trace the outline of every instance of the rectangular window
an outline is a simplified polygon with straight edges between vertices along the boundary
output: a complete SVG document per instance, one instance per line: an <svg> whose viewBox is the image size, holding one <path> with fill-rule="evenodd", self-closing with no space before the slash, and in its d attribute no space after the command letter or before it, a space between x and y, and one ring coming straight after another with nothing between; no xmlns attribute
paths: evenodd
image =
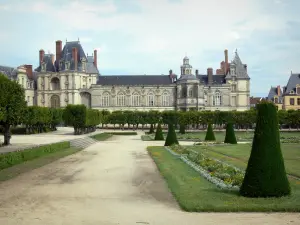
<svg viewBox="0 0 300 225"><path fill-rule="evenodd" d="M297 98L297 105L300 105L300 98Z"/></svg>
<svg viewBox="0 0 300 225"><path fill-rule="evenodd" d="M148 106L154 106L154 95L148 95Z"/></svg>
<svg viewBox="0 0 300 225"><path fill-rule="evenodd" d="M290 105L294 105L295 101L294 103L294 98L290 98Z"/></svg>
<svg viewBox="0 0 300 225"><path fill-rule="evenodd" d="M298 86L297 85L296 92L298 94L300 94L300 87Z"/></svg>
<svg viewBox="0 0 300 225"><path fill-rule="evenodd" d="M276 97L274 97L274 103L277 104L278 104L278 98Z"/></svg>

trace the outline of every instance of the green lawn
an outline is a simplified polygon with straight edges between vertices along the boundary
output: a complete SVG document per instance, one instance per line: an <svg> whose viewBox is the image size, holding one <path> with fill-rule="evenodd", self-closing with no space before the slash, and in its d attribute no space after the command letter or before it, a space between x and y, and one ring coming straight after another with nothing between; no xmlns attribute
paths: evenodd
<svg viewBox="0 0 300 225"><path fill-rule="evenodd" d="M72 147L68 148L57 151L46 155L42 155L41 157L33 159L33 160L26 161L8 168L0 170L0 182L10 179L11 179L23 173L28 172L35 169L55 161L59 159L60 158L73 154L81 150L82 149Z"/></svg>
<svg viewBox="0 0 300 225"><path fill-rule="evenodd" d="M251 148L251 144L239 144L237 145L226 145L204 146L191 146L191 149L201 152L209 156L225 161L234 165L241 168L246 168L248 160L250 156ZM281 146L284 159L285 163L286 170L288 174L296 176L300 178L300 146L297 144L282 143Z"/></svg>
<svg viewBox="0 0 300 225"><path fill-rule="evenodd" d="M183 210L190 211L229 212L237 211L258 212L285 211L296 212L300 212L300 181L294 179L290 179L292 190L292 195L287 197L277 198L247 198L239 196L238 192L234 191L225 191L220 189L199 175L199 173L194 170L179 159L173 156L162 147L148 147L149 154L151 155L163 177L165 178L169 188Z"/></svg>
<svg viewBox="0 0 300 225"><path fill-rule="evenodd" d="M184 134L177 133L177 138L180 140L191 140L204 141L206 133L207 132L186 132L188 133ZM235 131L235 134L238 141L247 141L252 142L253 137L255 132L251 131ZM282 131L281 133L280 131L281 141L282 141L288 138L292 138L296 139L299 144L300 142L300 132L294 132ZM216 138L216 141L221 142L223 142L225 138L225 131L216 131L215 129L214 133ZM150 138L154 138L155 134L150 134L152 135L146 135L142 136L142 140L147 141L152 139ZM164 134L165 139L167 134L165 131Z"/></svg>
<svg viewBox="0 0 300 225"><path fill-rule="evenodd" d="M99 134L94 135L89 137L92 138L98 141L103 141L113 136L112 134L108 133L101 133Z"/></svg>

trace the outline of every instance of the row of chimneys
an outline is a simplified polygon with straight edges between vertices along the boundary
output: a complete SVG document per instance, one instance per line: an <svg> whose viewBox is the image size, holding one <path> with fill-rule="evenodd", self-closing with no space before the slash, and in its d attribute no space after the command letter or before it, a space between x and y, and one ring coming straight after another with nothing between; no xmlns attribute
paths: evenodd
<svg viewBox="0 0 300 225"><path fill-rule="evenodd" d="M59 61L61 59L62 47L62 42L63 41L60 40L56 41L56 61ZM74 61L75 65L75 69L77 69L78 61L78 49L75 47L73 47L72 50L72 57ZM43 49L42 48L39 52L39 64L41 67L45 53ZM94 53L94 64L97 69L97 51L95 48ZM51 55L52 59L52 63L54 64L55 60L54 61L54 56L53 54Z"/></svg>

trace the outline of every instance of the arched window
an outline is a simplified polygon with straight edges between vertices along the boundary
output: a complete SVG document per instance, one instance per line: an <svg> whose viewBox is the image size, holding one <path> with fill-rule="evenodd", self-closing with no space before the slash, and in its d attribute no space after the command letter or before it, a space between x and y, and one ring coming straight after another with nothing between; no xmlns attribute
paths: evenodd
<svg viewBox="0 0 300 225"><path fill-rule="evenodd" d="M118 93L117 98L117 106L125 106L125 95L122 93Z"/></svg>
<svg viewBox="0 0 300 225"><path fill-rule="evenodd" d="M162 106L170 106L170 94L166 92L164 92L162 96Z"/></svg>
<svg viewBox="0 0 300 225"><path fill-rule="evenodd" d="M60 106L60 97L58 95L54 95L52 96L51 97L51 101L50 99L51 103L51 107L54 108L59 108Z"/></svg>
<svg viewBox="0 0 300 225"><path fill-rule="evenodd" d="M110 104L110 99L109 92L108 94L107 92L103 94L101 100L101 105L104 106L109 106Z"/></svg>
<svg viewBox="0 0 300 225"><path fill-rule="evenodd" d="M149 92L151 93L148 93L147 98L147 105L150 106L154 106L154 101L155 97L153 93Z"/></svg>
<svg viewBox="0 0 300 225"><path fill-rule="evenodd" d="M141 98L139 94L135 92L135 94L134 92L131 98L132 100L132 106L140 106L140 104Z"/></svg>
<svg viewBox="0 0 300 225"><path fill-rule="evenodd" d="M189 90L189 94L188 95L189 97L193 97L193 89L191 87Z"/></svg>
<svg viewBox="0 0 300 225"><path fill-rule="evenodd" d="M213 104L214 106L218 106L222 105L222 97L220 92L218 91L216 91L213 97Z"/></svg>
<svg viewBox="0 0 300 225"><path fill-rule="evenodd" d="M204 104L208 103L207 102L207 92L204 92Z"/></svg>
<svg viewBox="0 0 300 225"><path fill-rule="evenodd" d="M59 90L60 88L60 80L56 77L55 77L51 79L51 90Z"/></svg>

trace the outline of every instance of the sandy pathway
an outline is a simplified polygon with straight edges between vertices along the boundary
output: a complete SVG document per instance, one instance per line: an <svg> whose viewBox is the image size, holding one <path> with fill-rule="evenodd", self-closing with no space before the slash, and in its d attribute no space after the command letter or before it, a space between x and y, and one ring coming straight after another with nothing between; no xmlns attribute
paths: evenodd
<svg viewBox="0 0 300 225"><path fill-rule="evenodd" d="M224 213L215 214L209 213L186 213L181 211L168 191L164 182L156 169L155 165L145 151L145 146L150 143L140 141L138 136L120 136L105 142L98 143L77 154L64 158L53 163L0 184L0 224L11 225L61 225L111 225L120 224L124 225L143 224L179 225L220 224L224 225L231 224L247 225L268 224L276 225L293 224L299 224L300 218L299 214L252 214L238 213L234 214Z"/></svg>

